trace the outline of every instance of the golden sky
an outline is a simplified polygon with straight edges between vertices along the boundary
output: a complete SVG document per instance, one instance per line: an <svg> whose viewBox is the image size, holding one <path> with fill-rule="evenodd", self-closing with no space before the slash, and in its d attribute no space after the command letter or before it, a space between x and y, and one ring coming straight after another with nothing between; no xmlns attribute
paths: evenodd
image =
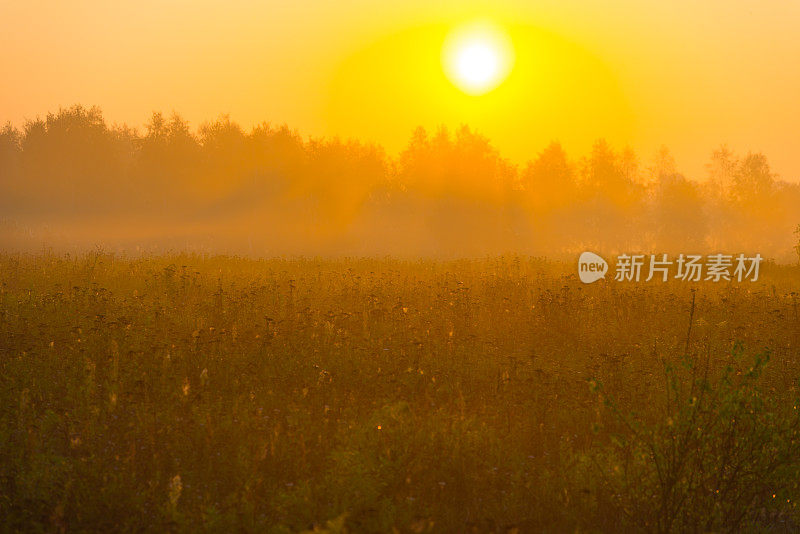
<svg viewBox="0 0 800 534"><path fill-rule="evenodd" d="M0 120L21 125L24 120L76 103L101 106L108 121L142 126L153 110L178 111L194 125L226 113L247 128L263 120L288 124L305 135L338 135L380 142L392 153L402 147L415 127L467 123L492 139L503 154L519 162L530 158L551 140L558 139L573 156L586 152L594 139L605 136L615 146L631 145L647 163L662 144L671 148L681 169L700 178L711 150L725 142L736 151L763 151L784 180L800 180L800 150L796 149L800 119L800 2L789 0L573 0L468 2L464 1L265 1L33 0L0 3ZM494 90L479 96L464 93L447 79L441 64L441 47L452 30L481 19L502 27L513 45L515 60L509 77Z"/></svg>

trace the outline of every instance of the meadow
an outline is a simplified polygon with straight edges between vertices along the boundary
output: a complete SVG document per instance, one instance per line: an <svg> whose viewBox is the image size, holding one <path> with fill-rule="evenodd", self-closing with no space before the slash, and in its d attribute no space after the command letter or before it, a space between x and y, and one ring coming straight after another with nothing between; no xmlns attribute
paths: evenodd
<svg viewBox="0 0 800 534"><path fill-rule="evenodd" d="M0 515L3 531L304 532L547 532L796 531L800 526L796 503L800 496L800 319L800 267L767 264L755 283L579 283L573 266L525 256L449 261L382 259L326 260L257 260L220 256L174 255L126 258L99 252L80 256L8 254L0 255Z"/></svg>

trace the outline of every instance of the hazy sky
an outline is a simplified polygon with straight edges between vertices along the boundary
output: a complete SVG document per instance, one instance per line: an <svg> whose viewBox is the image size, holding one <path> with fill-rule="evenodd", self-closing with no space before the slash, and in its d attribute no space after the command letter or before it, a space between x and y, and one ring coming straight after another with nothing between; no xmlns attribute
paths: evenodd
<svg viewBox="0 0 800 534"><path fill-rule="evenodd" d="M800 118L800 2L793 0L574 0L482 2L413 0L390 2L294 0L290 2L122 0L24 1L0 1L0 120L21 125L24 120L76 103L101 106L108 121L142 126L153 111L178 111L194 125L226 113L246 127L262 121L286 123L306 135L340 135L381 142L392 152L402 147L415 125L470 124L491 138L502 153L519 162L531 157L552 139L560 140L571 154L585 153L594 138L605 137L618 147L629 143L647 163L663 143L672 150L681 169L700 178L711 150L724 142L736 151L764 151L779 174L791 182L800 180L800 154L797 131ZM439 64L442 41L451 30L478 18L504 26L515 48L516 62L508 80L483 97L464 94L447 81Z"/></svg>

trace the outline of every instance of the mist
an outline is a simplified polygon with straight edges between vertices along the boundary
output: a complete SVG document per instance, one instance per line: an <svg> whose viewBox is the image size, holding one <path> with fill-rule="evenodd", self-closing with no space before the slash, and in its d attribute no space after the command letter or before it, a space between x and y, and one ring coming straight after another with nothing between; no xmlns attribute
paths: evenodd
<svg viewBox="0 0 800 534"><path fill-rule="evenodd" d="M79 252L97 248L128 255L181 251L256 256L383 256L444 258L515 254L568 258L586 249L606 253L758 253L782 263L798 261L796 229L800 223L800 184L785 182L772 171L766 155L755 152L737 154L723 146L710 149L705 176L685 176L678 168L666 147L654 158L644 159L629 149L598 140L589 154L567 154L557 141L543 148L523 165L515 165L496 150L489 139L465 126L453 131L416 129L401 154L391 156L379 145L335 138L308 138L287 127L263 123L248 131L224 116L193 129L181 116L154 113L143 131L106 122L100 109L74 106L16 126L9 123L0 132L0 247L7 251Z"/></svg>

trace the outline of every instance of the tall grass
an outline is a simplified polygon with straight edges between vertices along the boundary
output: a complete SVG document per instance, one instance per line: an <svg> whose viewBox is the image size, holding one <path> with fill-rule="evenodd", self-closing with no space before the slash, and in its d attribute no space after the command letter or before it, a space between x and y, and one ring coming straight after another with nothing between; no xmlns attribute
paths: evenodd
<svg viewBox="0 0 800 534"><path fill-rule="evenodd" d="M254 260L179 255L128 260L98 253L83 257L5 255L0 258L0 516L7 531L248 531L453 532L755 530L791 530L797 526L797 379L800 374L800 323L794 298L800 285L799 268L767 265L760 282L749 284L580 284L567 266L520 257L448 262L381 260Z"/></svg>

